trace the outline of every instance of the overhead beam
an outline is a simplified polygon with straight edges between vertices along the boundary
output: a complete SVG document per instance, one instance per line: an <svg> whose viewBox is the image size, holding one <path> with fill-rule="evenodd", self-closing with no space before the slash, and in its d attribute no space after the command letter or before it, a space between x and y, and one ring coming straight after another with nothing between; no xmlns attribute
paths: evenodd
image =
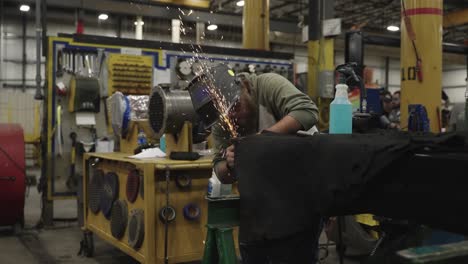
<svg viewBox="0 0 468 264"><path fill-rule="evenodd" d="M209 8L210 6L210 1L208 0L152 0L152 2L160 3L165 4L171 4L183 6L201 8Z"/></svg>
<svg viewBox="0 0 468 264"><path fill-rule="evenodd" d="M284 7L288 5L294 4L296 3L285 1L287 2L284 2L278 5L274 6L273 5L270 9L270 11L273 11L280 8Z"/></svg>
<svg viewBox="0 0 468 264"><path fill-rule="evenodd" d="M383 36L381 35L366 35L364 39L365 44L373 45L377 45L391 47L400 47L400 38ZM468 53L468 47L463 45L451 43L444 43L442 44L443 52L457 54L467 55Z"/></svg>
<svg viewBox="0 0 468 264"><path fill-rule="evenodd" d="M307 9L309 6L310 5L306 4L305 5L299 8L294 9L290 11L286 12L286 15L291 15L295 13L300 12Z"/></svg>
<svg viewBox="0 0 468 264"><path fill-rule="evenodd" d="M151 5L145 4L136 4L125 1L97 0L48 0L47 3L50 6L65 8L72 8L72 9L84 7L83 9L98 12L104 11L115 14L138 15L145 17L149 17L173 19L182 19L189 22L205 22L216 23L217 25L234 26L242 27L242 15L222 12L210 13L208 10L194 9L190 16L184 16L178 9L174 8L167 9L165 5L161 5L155 4ZM299 30L297 26L298 21L274 20L270 19L270 30L288 33L297 33ZM2 1L20 4L34 4L34 0L4 0ZM184 10L185 14L189 14L187 10Z"/></svg>
<svg viewBox="0 0 468 264"><path fill-rule="evenodd" d="M468 8L465 8L465 9L454 11L444 15L443 22L443 26L444 28L453 27L461 25L466 24L468 23Z"/></svg>

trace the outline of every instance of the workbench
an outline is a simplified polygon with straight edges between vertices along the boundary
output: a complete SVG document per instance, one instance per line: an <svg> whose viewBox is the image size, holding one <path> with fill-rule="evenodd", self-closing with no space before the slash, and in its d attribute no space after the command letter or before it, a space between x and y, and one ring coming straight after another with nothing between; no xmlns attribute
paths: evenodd
<svg viewBox="0 0 468 264"><path fill-rule="evenodd" d="M159 158L140 160L128 158L129 154L123 153L86 153L82 162L85 169L83 180L84 224L82 228L85 238L83 242L87 257L91 256L94 251L92 233L96 235L142 263L165 263L165 224L158 216L159 212L166 204L166 176L169 175L169 203L176 211L176 219L168 224L167 255L168 263L176 263L193 261L202 259L206 232L207 215L207 202L205 198L208 182L212 174L212 157L204 157L195 161L181 161ZM125 200L128 207L128 212L139 210L144 210L144 239L140 248L134 248L128 244L128 225L122 238L118 239L111 234L110 222L101 211L94 213L89 208L89 191L90 179L97 176L95 170L101 170L107 173L111 171L118 175L119 188L117 200ZM144 188L133 203L127 200L126 193L126 181L130 170L136 170L141 174ZM199 218L195 220L189 220L183 216L183 207L190 203L198 205L201 213ZM191 178L191 186L184 189L177 186L174 179L183 173Z"/></svg>

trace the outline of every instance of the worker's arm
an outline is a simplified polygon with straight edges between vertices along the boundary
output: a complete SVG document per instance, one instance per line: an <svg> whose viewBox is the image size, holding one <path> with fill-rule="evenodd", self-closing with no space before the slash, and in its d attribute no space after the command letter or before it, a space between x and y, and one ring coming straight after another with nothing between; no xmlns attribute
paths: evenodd
<svg viewBox="0 0 468 264"><path fill-rule="evenodd" d="M223 183L231 183L235 181L234 175L230 172L234 165L234 146L230 144L229 138L229 134L221 128L223 127L218 124L213 127L212 134L214 141L214 149L215 155L213 161L213 168L215 173L219 180ZM228 161L229 162L231 166L228 165Z"/></svg>
<svg viewBox="0 0 468 264"><path fill-rule="evenodd" d="M228 184L232 183L236 181L236 179L233 172L234 162L234 145L231 145L226 149L225 160L221 160L216 163L214 167L215 171L216 174L219 180L224 184Z"/></svg>
<svg viewBox="0 0 468 264"><path fill-rule="evenodd" d="M302 125L296 119L289 115L287 115L275 124L266 130L277 133L284 134L293 134L302 129L304 129Z"/></svg>
<svg viewBox="0 0 468 264"><path fill-rule="evenodd" d="M267 108L271 110L272 114L281 120L267 130L274 132L291 134L296 133L299 129L308 130L314 126L318 120L318 109L314 102L308 96L299 90L287 79L280 75L272 73L258 75L257 84L258 96L261 102L265 102Z"/></svg>

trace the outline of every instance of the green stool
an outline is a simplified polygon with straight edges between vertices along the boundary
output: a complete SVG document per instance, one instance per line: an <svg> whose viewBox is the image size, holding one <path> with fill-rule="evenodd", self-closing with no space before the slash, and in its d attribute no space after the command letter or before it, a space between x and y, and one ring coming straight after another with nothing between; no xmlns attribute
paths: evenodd
<svg viewBox="0 0 468 264"><path fill-rule="evenodd" d="M233 233L233 228L239 225L239 203L240 201L239 196L231 196L214 199L212 198L206 198L208 203L207 237L206 235L204 254L202 264L237 264L237 259L234 242Z"/></svg>

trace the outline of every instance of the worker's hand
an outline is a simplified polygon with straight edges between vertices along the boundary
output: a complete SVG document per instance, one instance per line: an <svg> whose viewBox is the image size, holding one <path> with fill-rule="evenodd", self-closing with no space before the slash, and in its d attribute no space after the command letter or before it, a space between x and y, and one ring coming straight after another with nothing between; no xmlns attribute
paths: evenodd
<svg viewBox="0 0 468 264"><path fill-rule="evenodd" d="M388 126L392 129L400 129L400 128L399 124L395 123L392 123Z"/></svg>
<svg viewBox="0 0 468 264"><path fill-rule="evenodd" d="M228 167L229 168L233 168L234 166L234 152L235 148L233 144L226 149L226 159Z"/></svg>

